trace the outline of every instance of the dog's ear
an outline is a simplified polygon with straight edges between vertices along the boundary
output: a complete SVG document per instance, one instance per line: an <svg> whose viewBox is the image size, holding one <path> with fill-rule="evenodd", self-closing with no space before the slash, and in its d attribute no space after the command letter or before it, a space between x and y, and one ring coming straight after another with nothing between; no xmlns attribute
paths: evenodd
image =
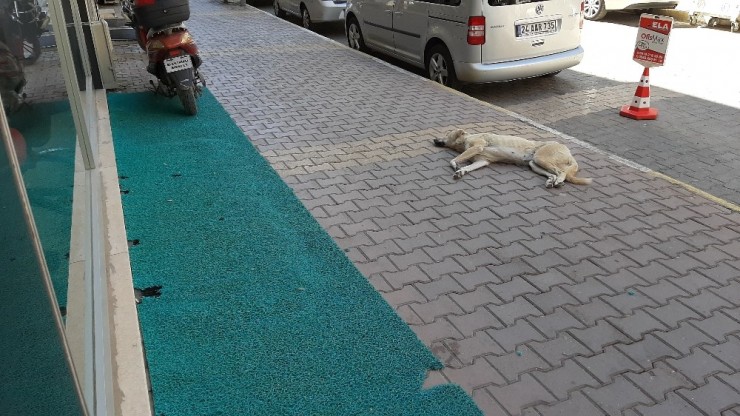
<svg viewBox="0 0 740 416"><path fill-rule="evenodd" d="M454 139L457 139L467 134L465 130L461 129L457 129L453 131L452 132L450 136Z"/></svg>

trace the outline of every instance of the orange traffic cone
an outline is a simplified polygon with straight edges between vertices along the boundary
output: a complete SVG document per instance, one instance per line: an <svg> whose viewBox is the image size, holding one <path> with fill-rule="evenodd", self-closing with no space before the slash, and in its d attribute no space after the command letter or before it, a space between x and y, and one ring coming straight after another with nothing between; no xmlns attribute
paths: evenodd
<svg viewBox="0 0 740 416"><path fill-rule="evenodd" d="M656 120L658 115L658 110L650 107L649 67L645 67L640 81L631 104L622 106L620 111L620 115L626 117L638 120Z"/></svg>

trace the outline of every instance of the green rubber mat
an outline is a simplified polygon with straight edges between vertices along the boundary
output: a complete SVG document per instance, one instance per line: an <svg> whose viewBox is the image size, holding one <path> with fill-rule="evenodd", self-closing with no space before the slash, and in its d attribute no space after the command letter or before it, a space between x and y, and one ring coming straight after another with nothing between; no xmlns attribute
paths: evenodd
<svg viewBox="0 0 740 416"><path fill-rule="evenodd" d="M199 99L199 114L195 117L185 116L177 99L170 100L147 93L108 95L135 286L149 294L138 307L150 374L156 415L480 415L473 401L458 386L444 385L425 390L421 387L427 371L443 366L372 287L251 144L209 92Z"/></svg>
<svg viewBox="0 0 740 416"><path fill-rule="evenodd" d="M72 115L68 101L36 103L24 107L9 116L9 126L18 130L23 136L23 145L25 156L21 162L21 169L29 200L58 302L61 307L66 305L69 270L69 258L71 231L76 134Z"/></svg>

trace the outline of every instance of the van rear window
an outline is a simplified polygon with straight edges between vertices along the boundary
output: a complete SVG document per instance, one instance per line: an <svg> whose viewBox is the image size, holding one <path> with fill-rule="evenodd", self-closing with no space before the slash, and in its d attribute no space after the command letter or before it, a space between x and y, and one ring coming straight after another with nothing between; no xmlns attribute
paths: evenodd
<svg viewBox="0 0 740 416"><path fill-rule="evenodd" d="M488 4L491 6L502 6L522 4L548 1L550 0L488 0Z"/></svg>

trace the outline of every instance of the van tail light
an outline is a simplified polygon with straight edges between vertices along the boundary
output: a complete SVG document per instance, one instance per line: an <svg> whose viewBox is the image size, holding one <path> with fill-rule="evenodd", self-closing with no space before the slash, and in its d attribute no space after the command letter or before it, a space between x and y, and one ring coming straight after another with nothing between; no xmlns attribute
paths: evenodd
<svg viewBox="0 0 740 416"><path fill-rule="evenodd" d="M470 16L468 22L468 28L467 41L469 45L483 45L485 42L485 16Z"/></svg>
<svg viewBox="0 0 740 416"><path fill-rule="evenodd" d="M583 29L585 17L585 3L586 2L582 1L580 7L580 15L579 28L582 29Z"/></svg>

